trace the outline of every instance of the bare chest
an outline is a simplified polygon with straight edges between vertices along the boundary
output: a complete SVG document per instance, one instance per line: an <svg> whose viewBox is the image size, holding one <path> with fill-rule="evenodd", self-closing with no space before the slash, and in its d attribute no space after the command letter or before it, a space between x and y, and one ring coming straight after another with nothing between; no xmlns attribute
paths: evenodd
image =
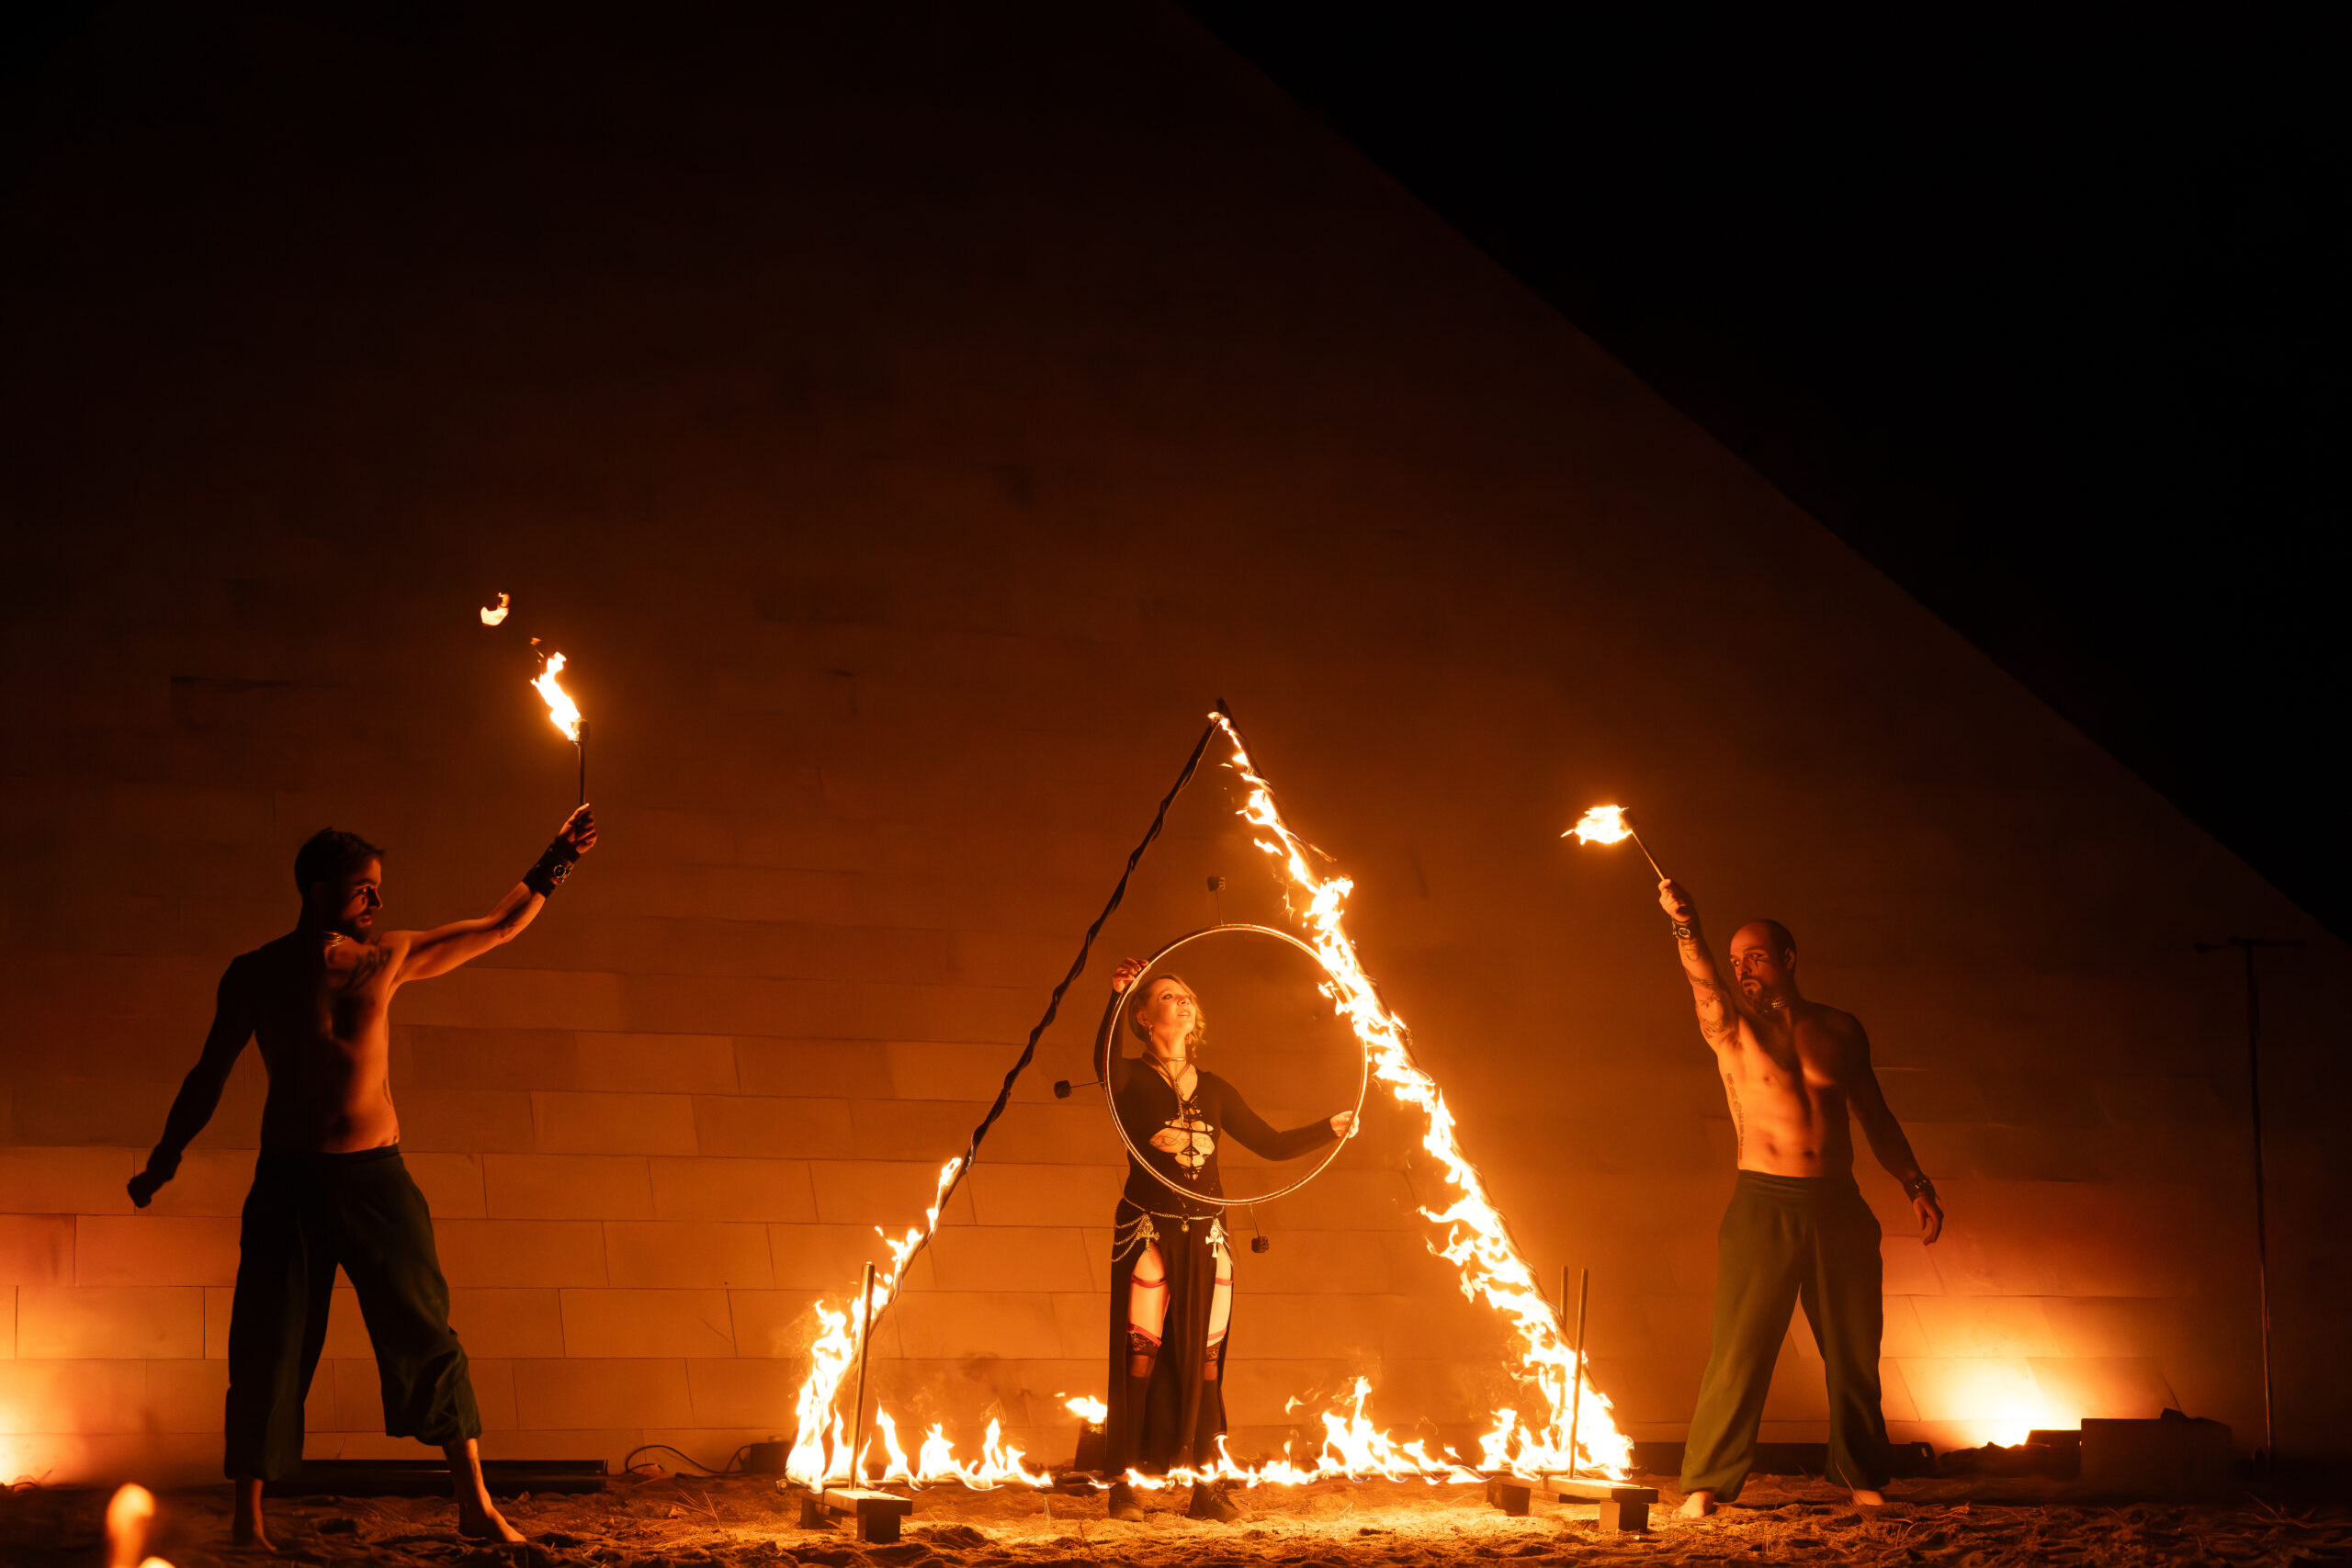
<svg viewBox="0 0 2352 1568"><path fill-rule="evenodd" d="M1730 1084L1756 1095L1810 1100L1837 1091L1837 1044L1826 1030L1806 1021L1785 1021L1769 1019L1762 1021L1743 1020L1732 1049L1723 1053L1724 1075Z"/></svg>

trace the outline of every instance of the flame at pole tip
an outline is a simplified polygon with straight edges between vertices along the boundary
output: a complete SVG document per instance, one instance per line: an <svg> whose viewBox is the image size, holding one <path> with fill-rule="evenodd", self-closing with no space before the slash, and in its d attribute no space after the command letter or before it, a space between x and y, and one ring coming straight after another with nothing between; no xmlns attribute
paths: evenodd
<svg viewBox="0 0 2352 1568"><path fill-rule="evenodd" d="M1632 829L1626 820L1623 807L1614 805L1591 807L1576 825L1562 834L1563 838L1573 836L1586 843L1616 843L1632 836Z"/></svg>
<svg viewBox="0 0 2352 1568"><path fill-rule="evenodd" d="M1577 824L1560 836L1564 838L1574 836L1584 843L1613 844L1630 838L1662 882L1667 880L1666 874L1621 806L1608 805L1592 807Z"/></svg>
<svg viewBox="0 0 2352 1568"><path fill-rule="evenodd" d="M495 607L484 607L480 610L481 625L493 627L503 625L510 612L510 596L502 591L497 596L498 602Z"/></svg>
<svg viewBox="0 0 2352 1568"><path fill-rule="evenodd" d="M530 683L538 691L548 706L551 722L575 745L580 744L582 716L577 706L556 679L566 666L566 657L560 652L548 652L542 673Z"/></svg>

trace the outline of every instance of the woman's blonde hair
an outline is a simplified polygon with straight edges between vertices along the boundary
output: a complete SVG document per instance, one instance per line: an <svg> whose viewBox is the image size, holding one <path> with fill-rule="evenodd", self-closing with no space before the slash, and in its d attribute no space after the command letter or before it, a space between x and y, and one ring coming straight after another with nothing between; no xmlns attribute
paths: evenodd
<svg viewBox="0 0 2352 1568"><path fill-rule="evenodd" d="M1151 976L1144 981L1142 994L1130 1002L1127 1011L1128 1027L1136 1038L1148 1043L1152 1036L1141 1015L1156 1000L1152 991L1160 982L1172 981L1193 997L1194 1004L1194 1024L1184 1043L1187 1054L1196 1053L1205 1042L1207 1027L1204 1013L1193 988L1179 976L1171 974Z"/></svg>

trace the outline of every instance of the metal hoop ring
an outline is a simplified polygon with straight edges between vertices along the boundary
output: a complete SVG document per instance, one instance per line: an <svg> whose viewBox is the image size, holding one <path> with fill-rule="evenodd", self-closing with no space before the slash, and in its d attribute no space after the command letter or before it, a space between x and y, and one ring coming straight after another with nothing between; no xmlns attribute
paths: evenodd
<svg viewBox="0 0 2352 1568"><path fill-rule="evenodd" d="M1329 1152L1297 1180L1272 1192L1240 1198L1205 1195L1180 1186L1155 1168L1135 1145L1118 1112L1109 1068L1119 1047L1119 1031L1128 1001L1162 961L1182 947L1204 938L1226 933L1248 933L1274 938L1305 953L1328 977L1331 972L1315 949L1294 935L1275 928L1238 922L1203 928L1175 938L1152 955L1117 999L1103 1023L1097 1048L1105 1066L1102 1084L1114 1128L1135 1164L1170 1190L1185 1198L1227 1209L1268 1202L1295 1192L1319 1175L1344 1147L1349 1138L1336 1139ZM1370 1051L1364 1046L1354 1112L1359 1123L1370 1079Z"/></svg>

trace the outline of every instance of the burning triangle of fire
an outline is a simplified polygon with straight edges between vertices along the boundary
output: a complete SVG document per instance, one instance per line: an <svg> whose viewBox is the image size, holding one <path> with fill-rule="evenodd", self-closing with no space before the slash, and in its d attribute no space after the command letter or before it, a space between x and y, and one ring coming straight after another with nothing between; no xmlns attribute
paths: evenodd
<svg viewBox="0 0 2352 1568"><path fill-rule="evenodd" d="M1631 1464L1631 1441L1616 1429L1606 1398L1593 1386L1459 1141L1442 1090L1412 1059L1406 1026L1385 1007L1345 931L1341 908L1353 885L1346 877L1318 877L1309 863L1309 847L1288 828L1228 718L1212 714L1232 748L1231 765L1249 793L1238 813L1259 831L1255 842L1278 866L1294 909L1330 977L1323 988L1370 1054L1375 1077L1423 1118L1422 1148L1437 1162L1454 1196L1449 1208L1420 1212L1444 1236L1430 1249L1454 1266L1464 1295L1502 1314L1520 1350L1520 1372L1542 1418L1502 1408L1481 1440L1476 1471L1561 1472L1581 1469L1623 1475ZM1324 1411L1325 1441L1311 1461L1243 1464L1226 1453L1208 1470L1127 1479L1139 1485L1187 1484L1205 1474L1249 1483L1299 1482L1329 1476L1475 1480L1472 1464L1453 1454L1431 1456L1421 1439L1399 1444L1363 1416L1371 1384L1359 1378L1344 1411ZM854 1474L837 1395L856 1361L858 1327L854 1296L842 1308L819 1303L820 1331L798 1401L798 1427L786 1473L803 1483L846 1482ZM976 1486L1050 1484L1050 1475L1025 1463L1022 1450L1003 1446L1000 1423L990 1420L977 1461L960 1461L936 1424L910 1462L897 1440L895 1422L879 1407L858 1471L871 1475L875 1440L881 1444L885 1480L961 1483ZM937 1224L940 1207L959 1172L960 1157L946 1164L923 1224L888 1243L892 1268L877 1273L874 1314L894 1299L907 1261ZM1583 1382L1574 1454L1569 1453L1573 1378Z"/></svg>

